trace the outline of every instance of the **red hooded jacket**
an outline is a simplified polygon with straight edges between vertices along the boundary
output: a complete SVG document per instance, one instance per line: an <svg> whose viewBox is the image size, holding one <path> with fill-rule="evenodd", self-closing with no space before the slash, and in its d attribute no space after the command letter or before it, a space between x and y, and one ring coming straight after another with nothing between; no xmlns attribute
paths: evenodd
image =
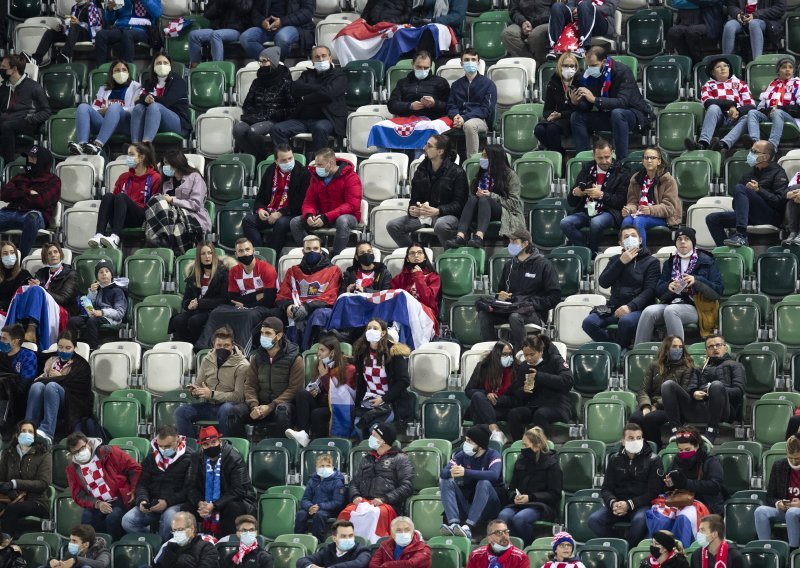
<svg viewBox="0 0 800 568"><path fill-rule="evenodd" d="M303 272L299 264L290 268L284 277L277 295L276 302L288 300L292 302L292 292L293 288L297 290L301 304L305 304L309 302L321 302L328 306L332 306L338 297L339 287L342 276L340 269L334 265L329 265L309 274Z"/></svg>
<svg viewBox="0 0 800 568"><path fill-rule="evenodd" d="M410 544L404 548L398 560L394 560L394 555L396 544L393 538L389 538L382 542L369 563L369 568L431 568L432 556L430 548L420 537L419 533L415 532L412 540Z"/></svg>
<svg viewBox="0 0 800 568"><path fill-rule="evenodd" d="M134 499L136 486L141 472L141 465L131 458L127 453L115 446L99 445L95 451L101 465L104 479L114 497L122 500L126 508L130 507ZM78 464L70 463L66 468L68 484L72 498L79 506L89 509L94 508L97 500L87 486ZM91 441L99 443L100 439L89 439Z"/></svg>
<svg viewBox="0 0 800 568"><path fill-rule="evenodd" d="M161 176L159 172L152 168L148 168L144 175L138 177L135 173L135 170L131 169L120 175L115 184L113 194L125 193L133 201L143 209L150 197L161 193Z"/></svg>
<svg viewBox="0 0 800 568"><path fill-rule="evenodd" d="M330 225L340 216L347 214L353 215L357 221L361 221L360 211L362 195L362 185L353 165L349 161L337 158L338 171L334 174L328 185L315 173L315 167L309 166L311 177L308 189L302 207L302 215L304 219L319 214L324 214Z"/></svg>
<svg viewBox="0 0 800 568"><path fill-rule="evenodd" d="M498 557L500 565L504 568L530 568L530 562L528 556L521 550L512 545L511 547ZM474 550L469 557L466 568L489 568L489 556L495 556L489 552L489 545L484 545Z"/></svg>
<svg viewBox="0 0 800 568"><path fill-rule="evenodd" d="M428 272L421 271L413 272L411 268L404 267L400 274L394 277L391 282L390 289L402 289L414 295L423 304L431 309L434 313L438 314L441 283L440 277L437 273L432 271ZM412 286L416 287L416 295L412 293Z"/></svg>

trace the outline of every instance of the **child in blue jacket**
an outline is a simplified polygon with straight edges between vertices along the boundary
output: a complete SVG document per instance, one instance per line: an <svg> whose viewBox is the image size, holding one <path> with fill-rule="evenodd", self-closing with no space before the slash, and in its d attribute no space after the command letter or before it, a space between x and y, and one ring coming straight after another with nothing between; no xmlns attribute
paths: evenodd
<svg viewBox="0 0 800 568"><path fill-rule="evenodd" d="M68 327L81 335L82 339L94 350L98 347L100 326L108 324L113 325L120 325L125 317L128 303L126 292L128 278L114 278L113 267L110 261L102 259L95 266L96 281L90 286L86 296L81 297L81 302L84 307L82 315L70 317Z"/></svg>
<svg viewBox="0 0 800 568"><path fill-rule="evenodd" d="M343 474L334 468L332 456L328 454L322 454L316 458L316 473L309 479L295 519L295 533L301 534L307 532L308 519L311 518L312 533L321 543L326 539L328 530L327 521L331 517L336 518L345 505L345 486Z"/></svg>

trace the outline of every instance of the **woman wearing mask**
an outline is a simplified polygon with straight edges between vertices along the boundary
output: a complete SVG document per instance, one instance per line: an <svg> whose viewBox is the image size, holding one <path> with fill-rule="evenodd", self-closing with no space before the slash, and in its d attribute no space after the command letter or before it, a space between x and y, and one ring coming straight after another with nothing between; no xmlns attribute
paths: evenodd
<svg viewBox="0 0 800 568"><path fill-rule="evenodd" d="M501 510L498 516L510 528L512 535L521 538L526 546L534 541L534 524L539 520L554 521L561 497L563 477L556 451L549 451L547 438L541 428L535 427L526 432L522 439L522 448L521 453L515 464L508 490L508 506Z"/></svg>
<svg viewBox="0 0 800 568"><path fill-rule="evenodd" d="M435 272L432 264L424 248L419 243L414 243L407 248L404 266L400 274L394 277L391 282L390 289L401 289L407 291L422 304L425 311L432 319L438 330L438 315L441 283L439 275Z"/></svg>
<svg viewBox="0 0 800 568"><path fill-rule="evenodd" d="M526 228L520 196L520 182L518 176L508 165L504 150L500 145L492 144L486 146L479 160L480 169L472 181L471 194L461 212L456 239L446 242L446 248L454 248L468 246L475 248L483 248L485 235L491 221L500 221L500 236L509 236L514 230ZM470 229L473 225L476 227L472 237L467 241Z"/></svg>
<svg viewBox="0 0 800 568"><path fill-rule="evenodd" d="M180 75L172 71L171 58L167 55L162 53L155 56L151 65L149 79L144 85L131 116L131 142L151 143L158 132L167 132L179 134L185 137L191 130L190 115L188 101L188 90L186 82Z"/></svg>
<svg viewBox="0 0 800 568"><path fill-rule="evenodd" d="M11 301L19 287L27 283L31 278L31 274L26 270L21 267L22 258L15 244L9 241L0 241L0 260L3 264L0 268L0 312L5 313L8 311Z"/></svg>
<svg viewBox="0 0 800 568"><path fill-rule="evenodd" d="M131 80L130 70L126 62L116 59L110 66L105 84L98 90L95 100L91 104L83 103L78 106L76 113L76 140L68 144L69 152L74 155L88 154L93 155L99 154L110 137L116 133L129 135L131 113L141 89L140 83ZM94 140L89 142L90 133L96 133Z"/></svg>
<svg viewBox="0 0 800 568"><path fill-rule="evenodd" d="M116 182L112 193L106 193L101 198L95 235L87 241L90 248L119 248L122 229L126 227L141 227L145 220L145 206L152 196L161 193L162 177L155 168L155 160L152 147L135 141L128 147L127 158L128 171L120 175ZM110 232L106 231L110 223Z"/></svg>
<svg viewBox="0 0 800 568"><path fill-rule="evenodd" d="M654 533L650 544L650 557L642 560L639 568L689 568L689 562L685 554L683 546L670 531L661 530Z"/></svg>
<svg viewBox="0 0 800 568"><path fill-rule="evenodd" d="M641 238L642 248L646 247L646 230L653 227L678 225L681 221L682 211L682 203L678 196L678 190L675 178L668 172L668 164L664 161L660 149L653 147L649 147L644 150L642 161L644 168L632 176L628 190L627 205L622 208L623 221L620 228L631 226L636 228Z"/></svg>
<svg viewBox="0 0 800 568"><path fill-rule="evenodd" d="M145 236L150 246L170 248L178 254L183 254L201 240L204 235L211 232L211 222L209 214L205 207L205 201L208 195L206 184L200 172L189 164L185 155L180 149L171 149L166 152L162 160L163 194L152 197L148 203L145 213Z"/></svg>
<svg viewBox="0 0 800 568"><path fill-rule="evenodd" d="M23 532L19 521L28 516L47 518L50 516L50 505L47 493L52 480L52 456L44 444L35 441L36 423L25 420L18 424L10 445L0 453L0 493L8 497L11 502L0 506L2 513L0 520L2 531L11 534L13 538L18 538Z"/></svg>
<svg viewBox="0 0 800 568"><path fill-rule="evenodd" d="M580 86L580 77L577 73L581 67L574 53L566 52L561 55L556 64L555 71L546 86L543 113L543 120L536 125L534 133L546 150L564 153L562 141L571 134L570 115L577 108L570 98L571 92Z"/></svg>
<svg viewBox="0 0 800 568"><path fill-rule="evenodd" d="M471 402L468 413L474 423L488 425L491 432L490 439L505 444L506 438L497 424L498 420L506 420L509 412L517 403L512 394L512 386L516 380L519 364L514 355L513 347L510 343L500 340L491 349L481 360L475 368L465 388L465 393Z"/></svg>
<svg viewBox="0 0 800 568"><path fill-rule="evenodd" d="M669 334L662 342L656 358L647 369L643 382L637 394L638 409L630 417L630 422L639 424L642 428L645 439L649 442L654 442L659 450L663 447L660 429L669 419L664 409L661 393L661 387L664 382L669 380L674 381L683 388L687 388L695 371L693 360L686 349L682 338Z"/></svg>
<svg viewBox="0 0 800 568"><path fill-rule="evenodd" d="M576 548L574 538L568 533L563 531L554 535L551 543L553 551L547 555L553 559L544 563L542 568L585 568L584 564L575 556Z"/></svg>
<svg viewBox="0 0 800 568"><path fill-rule="evenodd" d="M371 244L367 241L360 241L356 246L352 265L345 270L340 286L339 294L358 292L376 292L391 289L392 277L388 269L383 263L375 261L375 255Z"/></svg>
<svg viewBox="0 0 800 568"><path fill-rule="evenodd" d="M757 508L755 512L755 523L759 541L772 539L772 523L785 523L787 528L788 540L789 547L793 550L800 546L800 438L792 434L786 442L786 458L780 459L773 463L770 471L765 504Z"/></svg>

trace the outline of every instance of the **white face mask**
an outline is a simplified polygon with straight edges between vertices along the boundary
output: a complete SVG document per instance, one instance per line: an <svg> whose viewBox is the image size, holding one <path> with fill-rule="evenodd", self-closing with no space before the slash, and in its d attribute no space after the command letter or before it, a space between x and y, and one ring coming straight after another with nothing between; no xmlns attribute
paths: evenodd
<svg viewBox="0 0 800 568"><path fill-rule="evenodd" d="M470 457L475 455L475 447L474 445L467 442L464 442L462 449L465 454Z"/></svg>
<svg viewBox="0 0 800 568"><path fill-rule="evenodd" d="M365 337L368 342L372 343L376 343L380 341L381 337L381 330L369 329L365 331Z"/></svg>
<svg viewBox="0 0 800 568"><path fill-rule="evenodd" d="M631 235L623 239L623 246L625 250L628 250L636 248L640 246L640 241L638 237Z"/></svg>
<svg viewBox="0 0 800 568"><path fill-rule="evenodd" d="M181 545L185 544L189 539L188 535L186 530L182 530L178 531L173 531L173 536L172 540L178 544Z"/></svg>
<svg viewBox="0 0 800 568"><path fill-rule="evenodd" d="M800 464L796 465L795 465L790 462L788 462L791 469L796 471L799 470L800 470Z"/></svg>
<svg viewBox="0 0 800 568"><path fill-rule="evenodd" d="M74 454L72 458L73 462L80 465L88 463L92 456L91 450L87 447L85 447L78 452L79 453Z"/></svg>
<svg viewBox="0 0 800 568"><path fill-rule="evenodd" d="M627 453L633 454L637 454L641 452L644 446L644 440L636 440L634 441L625 441L624 446Z"/></svg>
<svg viewBox="0 0 800 568"><path fill-rule="evenodd" d="M316 473L323 479L328 477L332 475L334 471L332 467L320 467L316 469Z"/></svg>
<svg viewBox="0 0 800 568"><path fill-rule="evenodd" d="M412 539L412 533L396 533L394 539L397 545L403 547L407 546L411 543Z"/></svg>
<svg viewBox="0 0 800 568"><path fill-rule="evenodd" d="M513 364L514 359L512 355L505 355L501 356L501 365L506 368L511 367Z"/></svg>
<svg viewBox="0 0 800 568"><path fill-rule="evenodd" d="M570 80L574 77L576 73L576 69L572 68L562 68L562 77L565 79Z"/></svg>
<svg viewBox="0 0 800 568"><path fill-rule="evenodd" d="M256 539L256 535L255 531L243 531L240 535L239 539L242 545L246 547L252 546Z"/></svg>
<svg viewBox="0 0 800 568"><path fill-rule="evenodd" d="M330 61L326 60L322 60L324 61L318 61L313 63L314 67L317 72L324 72L329 70L331 65Z"/></svg>
<svg viewBox="0 0 800 568"><path fill-rule="evenodd" d="M158 77L163 78L169 75L171 71L171 65L168 63L159 63L154 66L154 72Z"/></svg>
<svg viewBox="0 0 800 568"><path fill-rule="evenodd" d="M129 78L129 73L126 71L117 71L112 74L113 79L116 83L121 85L127 82Z"/></svg>

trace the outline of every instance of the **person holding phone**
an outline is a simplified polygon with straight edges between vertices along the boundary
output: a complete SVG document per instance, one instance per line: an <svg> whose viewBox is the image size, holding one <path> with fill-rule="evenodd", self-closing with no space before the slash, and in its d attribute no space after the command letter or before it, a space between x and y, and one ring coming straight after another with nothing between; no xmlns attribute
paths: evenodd
<svg viewBox="0 0 800 568"><path fill-rule="evenodd" d="M54 28L48 28L44 33L35 51L31 54L22 52L29 62L37 66L42 64L51 48L54 44L63 42L64 46L51 58L51 62L58 64L70 64L75 43L88 41L93 43L97 32L103 28L103 17L99 3L94 0L75 0L69 14L63 14L63 23L59 24Z"/></svg>
<svg viewBox="0 0 800 568"><path fill-rule="evenodd" d="M573 53L567 52L561 55L556 63L555 71L545 87L543 118L535 127L534 134L546 150L564 153L562 141L571 134L570 115L577 107L576 91L580 84L580 64L578 59ZM505 38L507 29L503 33Z"/></svg>
<svg viewBox="0 0 800 568"><path fill-rule="evenodd" d="M767 489L766 504L758 507L755 512L755 524L759 540L772 540L772 525L776 523L786 523L789 548L794 550L800 547L800 438L794 435L789 437L786 443L786 457L778 460L772 464Z"/></svg>

